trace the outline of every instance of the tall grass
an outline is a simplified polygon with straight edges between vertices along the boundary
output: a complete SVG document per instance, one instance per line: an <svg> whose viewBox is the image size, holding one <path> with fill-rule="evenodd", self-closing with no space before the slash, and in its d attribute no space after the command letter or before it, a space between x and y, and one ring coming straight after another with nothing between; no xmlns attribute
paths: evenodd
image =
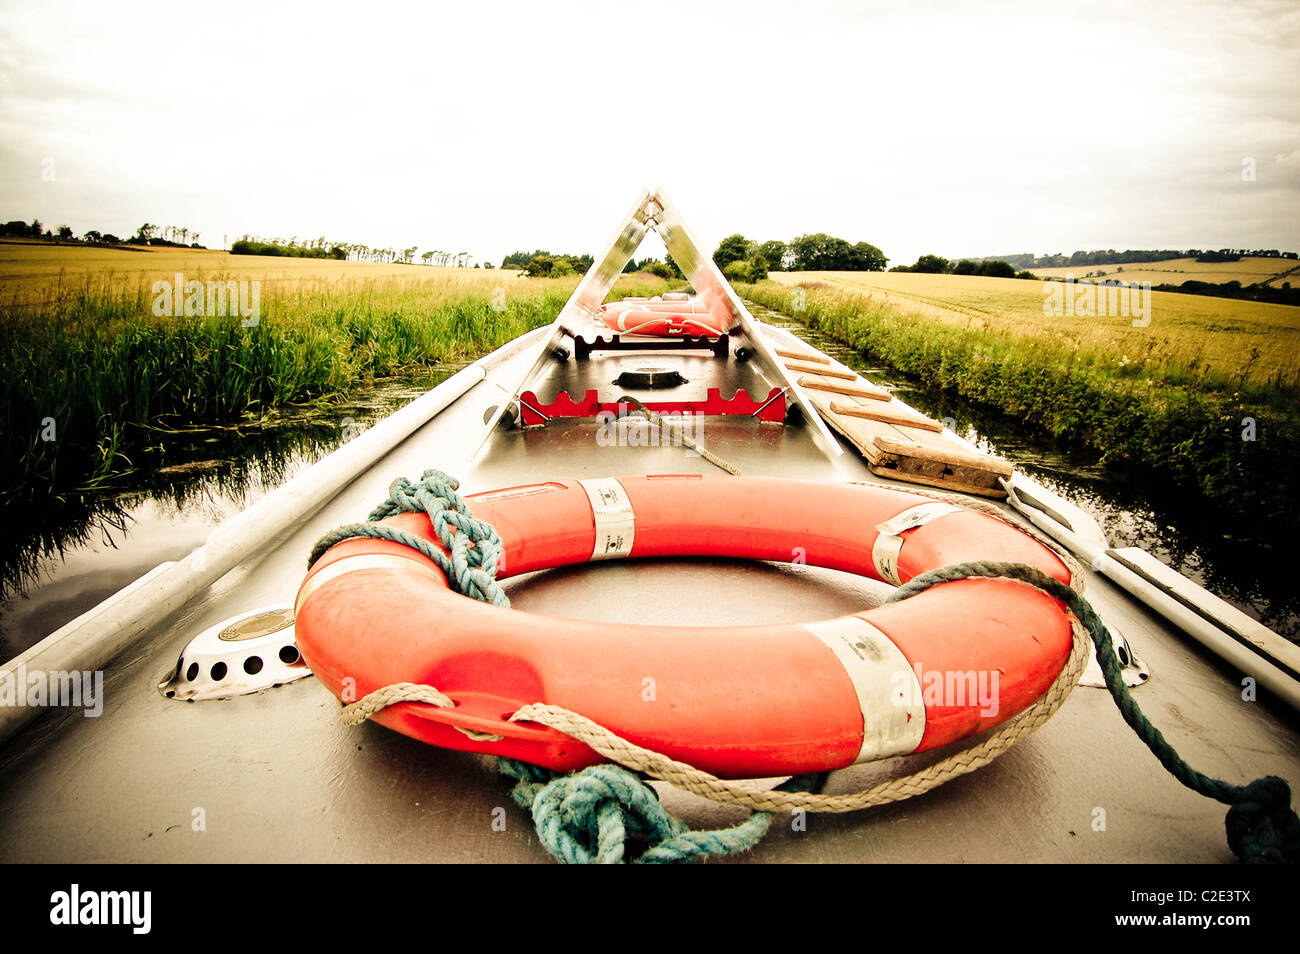
<svg viewBox="0 0 1300 954"><path fill-rule="evenodd" d="M737 286L743 297L799 320L860 352L929 384L1002 411L1065 442L1097 452L1103 463L1128 467L1201 493L1225 517L1271 526L1274 540L1300 531L1296 463L1300 458L1300 399L1291 381L1249 382L1247 373L1220 375L1197 357L1156 364L1052 342L1039 335L1018 336L1003 329L965 328L900 311L877 299L814 287L803 289L802 308L786 287L765 283Z"/></svg>
<svg viewBox="0 0 1300 954"><path fill-rule="evenodd" d="M1049 284L987 277L908 273L820 272L812 273L773 273L772 279L782 285L820 286L819 301L824 304L839 296L864 305L880 305L911 322L948 325L1020 348L1050 351L1100 365L1112 364L1118 376L1158 380L1171 374L1200 388L1242 390L1256 400L1293 399L1300 394L1300 307L1155 291L1145 298L1146 323L1133 324L1132 317L1119 313L1119 300L1102 310L1102 289L1097 289L1100 315L1053 315L1044 310Z"/></svg>
<svg viewBox="0 0 1300 954"><path fill-rule="evenodd" d="M0 431L4 453L0 465L0 497L7 501L94 488L129 466L132 448L140 444L142 425L212 423L255 417L286 405L328 400L370 380L472 359L554 319L576 284L577 278L527 280L489 275L477 279L430 281L398 279L322 281L263 294L258 324L245 328L239 317L154 317L152 288L92 278L52 301L11 309L0 318ZM611 297L661 292L669 286L659 279L622 283Z"/></svg>

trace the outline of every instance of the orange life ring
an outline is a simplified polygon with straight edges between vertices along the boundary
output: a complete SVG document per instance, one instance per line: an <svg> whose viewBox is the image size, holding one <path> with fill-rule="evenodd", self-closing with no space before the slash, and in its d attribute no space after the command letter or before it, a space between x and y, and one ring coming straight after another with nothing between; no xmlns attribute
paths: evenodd
<svg viewBox="0 0 1300 954"><path fill-rule="evenodd" d="M397 703L374 716L387 727L437 746L506 756L568 772L603 760L586 746L550 728L506 719L524 704L542 702L572 709L637 744L724 777L767 777L839 768L861 761L934 749L999 724L1033 703L1059 675L1071 651L1071 624L1061 604L1039 590L1007 579L964 579L932 587L915 597L848 616L812 623L719 628L624 625L540 616L486 604L451 591L436 564L409 546L361 537L335 544L313 565L297 596L296 632L301 652L319 679L346 703L398 681L433 685L455 701L455 709ZM876 485L815 483L775 478L672 475L547 482L467 496L473 514L495 526L505 544L499 578L602 558L695 556L802 562L899 583L934 568L977 559L1027 563L1068 584L1070 571L1055 553L1027 534L987 514ZM407 513L383 520L437 544L428 515ZM992 705L980 689L980 673L996 686ZM643 698L645 678L654 679L654 703Z"/></svg>
<svg viewBox="0 0 1300 954"><path fill-rule="evenodd" d="M684 301L667 301L634 299L602 305L598 317L607 326L622 333L653 336L704 335L720 338L725 332L721 330L706 305L696 300Z"/></svg>

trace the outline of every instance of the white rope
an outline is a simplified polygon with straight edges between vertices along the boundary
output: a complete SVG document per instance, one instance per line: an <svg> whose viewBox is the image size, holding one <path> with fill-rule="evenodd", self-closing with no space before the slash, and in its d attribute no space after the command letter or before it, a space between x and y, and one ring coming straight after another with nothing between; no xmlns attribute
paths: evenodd
<svg viewBox="0 0 1300 954"><path fill-rule="evenodd" d="M682 444L702 457L702 458L733 476L738 476L741 472L736 466L718 456L697 443L685 433L685 427L683 424L679 434ZM628 402L634 404L637 410L645 415L651 425L656 427L664 437L670 437L665 430L670 424L666 419L649 408L643 402L632 396L626 395L619 399L619 403Z"/></svg>
<svg viewBox="0 0 1300 954"><path fill-rule="evenodd" d="M980 742L915 773L880 783L862 791L839 795L775 791L721 778L632 743L587 718L562 707L538 703L523 706L510 717L511 722L531 722L544 725L580 741L609 760L715 802L760 811L788 811L796 809L833 813L849 812L914 797L988 764L1041 726L1064 704L1087 663L1091 642L1084 627L1071 616L1072 650L1065 666L1045 692L1033 705L987 734ZM446 707L455 703L432 687L401 682L375 691L343 710L345 723L354 726L387 706L401 702L420 702Z"/></svg>

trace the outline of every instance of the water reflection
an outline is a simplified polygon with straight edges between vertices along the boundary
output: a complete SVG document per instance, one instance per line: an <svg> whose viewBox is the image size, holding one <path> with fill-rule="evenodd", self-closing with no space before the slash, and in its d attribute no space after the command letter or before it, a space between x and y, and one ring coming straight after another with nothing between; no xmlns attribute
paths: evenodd
<svg viewBox="0 0 1300 954"><path fill-rule="evenodd" d="M243 509L374 422L428 390L457 369L449 368L410 379L386 382L353 395L338 405L288 413L230 428L197 428L184 431L153 431L131 455L136 468L120 477L112 488L63 500L39 499L9 503L4 516L6 530L0 548L0 660L9 659L163 561L178 559L205 541L213 527Z"/></svg>
<svg viewBox="0 0 1300 954"><path fill-rule="evenodd" d="M1139 546L1289 639L1300 642L1300 595L1286 571L1290 563L1282 549L1283 542L1269 537L1267 522L1246 526L1220 516L1201 496L1172 488L1155 475L1131 470L1122 472L1100 465L1096 456L1055 442L1048 434L1027 431L1022 421L947 393L929 390L893 370L874 366L852 350L779 314L758 307L754 312L765 321L785 327L847 365L896 390L900 398L935 419L951 418L957 432L977 445L1008 460L1097 519L1114 547Z"/></svg>

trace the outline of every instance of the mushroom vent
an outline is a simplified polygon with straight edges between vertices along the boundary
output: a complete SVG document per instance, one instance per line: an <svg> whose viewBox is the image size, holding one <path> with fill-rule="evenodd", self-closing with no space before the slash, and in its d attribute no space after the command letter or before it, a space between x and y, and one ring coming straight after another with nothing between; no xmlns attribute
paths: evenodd
<svg viewBox="0 0 1300 954"><path fill-rule="evenodd" d="M226 698L260 691L293 681L311 674L296 645L293 608L277 606L261 608L221 622L203 631L185 647L171 676L159 684L159 691L168 698L185 701Z"/></svg>

